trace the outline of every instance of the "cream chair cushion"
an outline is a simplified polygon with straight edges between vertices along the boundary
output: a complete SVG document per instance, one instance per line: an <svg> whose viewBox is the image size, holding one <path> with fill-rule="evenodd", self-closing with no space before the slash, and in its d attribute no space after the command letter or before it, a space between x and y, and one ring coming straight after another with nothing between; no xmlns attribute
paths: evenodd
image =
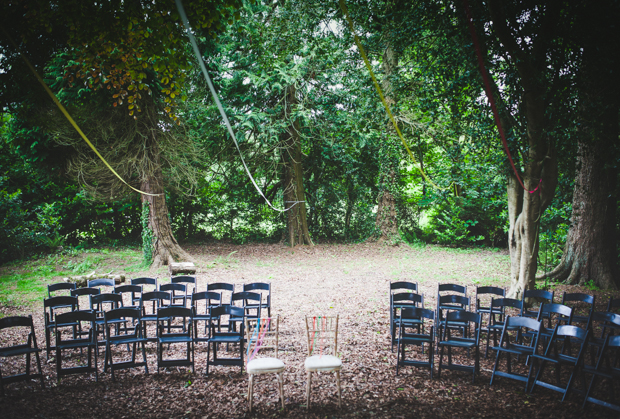
<svg viewBox="0 0 620 419"><path fill-rule="evenodd" d="M248 374L256 374L277 373L283 371L286 365L280 360L276 358L256 358L247 363L247 370Z"/></svg>
<svg viewBox="0 0 620 419"><path fill-rule="evenodd" d="M342 362L338 357L331 355L315 355L306 358L305 363L305 369L312 372L317 371L333 371L340 370L342 366Z"/></svg>

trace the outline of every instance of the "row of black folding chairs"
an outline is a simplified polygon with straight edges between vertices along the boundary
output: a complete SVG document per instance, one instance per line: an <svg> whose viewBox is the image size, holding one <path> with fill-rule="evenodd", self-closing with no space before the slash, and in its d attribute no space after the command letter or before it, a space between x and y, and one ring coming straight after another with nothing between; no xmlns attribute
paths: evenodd
<svg viewBox="0 0 620 419"><path fill-rule="evenodd" d="M486 286L476 288L475 311L483 316L483 325L486 316L487 321L482 331L487 333L487 339L492 331L495 344L502 322L501 317L506 309L501 304L515 308L520 307L520 315L538 318L542 304L534 308L528 308L525 303L526 299L536 299L547 305L548 309L560 306L548 306L554 302L554 291L534 290L525 290L522 300L505 299L505 288ZM401 281L390 283L390 331L392 338L392 349L396 340L396 321L400 307L424 307L424 296L418 293L418 286L416 282ZM467 294L467 287L459 284L439 284L438 288L436 309L437 319L436 327L439 332L444 324L445 313L454 310L470 310L471 302ZM584 314L576 313L571 310L572 315L571 322L583 324L587 329L595 306L595 297L589 294L577 293L564 293L561 305L576 304L585 310ZM610 298L607 311L617 310L620 306L620 299ZM562 318L565 322L570 319L563 313ZM547 312L542 315L548 319L551 313ZM499 323L496 316L500 316Z"/></svg>
<svg viewBox="0 0 620 419"><path fill-rule="evenodd" d="M537 386L561 392L563 402L572 391L580 392L573 387L577 378L581 378L582 383L583 407L590 402L610 408L620 412L620 404L617 398L619 393L614 391L614 382L620 381L620 336L614 334L620 326L620 315L608 312L595 312L594 317L602 322L600 333L597 337L597 330L581 328L573 325L559 324L554 327L549 337L545 337L543 321L525 317L506 317L499 344L493 347L497 353L490 384L498 377L510 378L525 383L525 391L533 392ZM549 366L555 366L555 382L544 376L544 371ZM520 366L523 372L513 371L515 359L524 363ZM562 380L561 370L565 366L568 370L568 379ZM609 391L609 397L603 398L601 394L605 388ZM607 380L607 386L602 388L599 384L601 379ZM586 375L591 375L590 383L586 386ZM590 350L590 364L586 353ZM502 357L506 357L504 365L501 363Z"/></svg>
<svg viewBox="0 0 620 419"><path fill-rule="evenodd" d="M192 294L198 292L196 278L192 276L181 275L172 277L169 282L160 284L156 278L145 277L133 278L130 284L116 285L114 280L109 278L101 278L89 280L86 287L78 288L75 283L63 282L48 285L48 297L56 296L59 291L67 291L76 296L100 293L102 288L108 288L109 292L131 295L131 306L136 306L140 298L141 293L145 291L169 291L173 296L173 306L186 306ZM242 291L260 293L262 297L261 308L266 309L270 317L271 311L271 283L256 282L242 285ZM228 293L229 304L232 300L232 296L236 291L235 284L219 282L208 284L206 291L211 291L223 293Z"/></svg>
<svg viewBox="0 0 620 419"><path fill-rule="evenodd" d="M143 334L145 339L155 340L155 337L148 337L146 326L148 322L157 322L157 313L160 308L177 307L186 307L174 305L173 293L166 291L153 291L142 293L136 305L132 300L123 299L122 293L101 293L97 288L79 288L71 291L73 294L82 293L90 298L87 310L95 312L96 336L103 336L104 316L106 311L122 308L127 309L138 309L141 314L141 320L144 327ZM78 295L71 296L56 296L44 300L46 347L48 359L55 347L52 343L51 334L55 331L58 313L77 311L81 309ZM195 317L205 321L213 307L224 305L221 294L213 291L204 291L191 294L190 305ZM248 318L258 318L263 306L262 294L246 291L232 294L229 303L225 304L241 307ZM73 335L85 334L77 326L73 326ZM101 338L98 345L102 346L106 343ZM235 326L236 322L231 323ZM116 323L125 323L120 321Z"/></svg>
<svg viewBox="0 0 620 419"><path fill-rule="evenodd" d="M181 307L163 307L157 311L157 334L155 340L157 344L157 368L164 367L186 366L194 368L194 345L199 342L207 342L207 374L210 365L237 365L243 368L244 358L244 334L245 312L243 308L226 305L211 308L208 318L195 315L193 309ZM98 329L96 313L91 310L77 310L57 314L54 325L55 337L55 351L57 378L59 382L63 376L79 373L95 373L95 379L98 380ZM150 340L143 335L145 318L139 308L117 308L104 313L103 329L105 349L104 373L110 368L113 381L116 370L128 368L143 367L148 375L148 368L145 347ZM0 367L0 389L4 395L4 384L31 379L40 379L42 388L45 387L41 366L40 355L41 350L38 346L32 316L14 316L0 319L0 333L7 331L15 343L0 347L0 358L26 356L25 372L3 373ZM237 344L239 356L227 358L218 357L218 344ZM166 358L164 346L179 345L186 346L184 358ZM79 350L86 359L67 365L63 353ZM114 348L126 346L130 356L128 361L125 356L119 357L115 356ZM198 323L205 320L211 326L205 329L206 335L200 335ZM36 357L36 371L31 371L32 355ZM230 326L230 321L239 323L239 330ZM224 316L228 317L228 327L221 322ZM171 330L171 324L176 322L178 327ZM142 355L142 360L138 361L139 350ZM213 350L213 359L209 354Z"/></svg>

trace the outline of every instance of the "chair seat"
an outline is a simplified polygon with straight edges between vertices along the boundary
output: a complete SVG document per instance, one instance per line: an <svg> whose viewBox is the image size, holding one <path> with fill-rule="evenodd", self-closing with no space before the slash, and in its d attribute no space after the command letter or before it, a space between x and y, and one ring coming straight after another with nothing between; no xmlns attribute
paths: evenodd
<svg viewBox="0 0 620 419"><path fill-rule="evenodd" d="M315 355L306 358L305 365L305 369L312 372L317 371L333 371L340 370L342 366L342 361L338 357L331 355Z"/></svg>
<svg viewBox="0 0 620 419"><path fill-rule="evenodd" d="M476 346L477 345L475 340L463 338L452 338L452 339L445 341L440 341L439 344L441 346L447 346L465 348L472 348Z"/></svg>
<svg viewBox="0 0 620 419"><path fill-rule="evenodd" d="M285 366L284 362L276 358L257 358L247 363L247 370L248 374L257 374L276 373L280 372L284 370Z"/></svg>

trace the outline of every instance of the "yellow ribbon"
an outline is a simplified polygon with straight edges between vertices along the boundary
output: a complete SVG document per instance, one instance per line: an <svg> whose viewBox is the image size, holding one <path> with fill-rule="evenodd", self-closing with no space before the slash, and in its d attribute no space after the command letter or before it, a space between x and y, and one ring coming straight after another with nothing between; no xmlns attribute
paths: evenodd
<svg viewBox="0 0 620 419"><path fill-rule="evenodd" d="M5 31L4 31L11 41L27 65L48 94L61 111L84 140L114 175L130 188L135 191L141 194L151 196L160 196L164 194L153 194L145 192L135 188L126 182L111 166L98 151L92 143L88 139L70 115L64 106L60 102L55 95L49 88L33 66L15 43Z"/></svg>
<svg viewBox="0 0 620 419"><path fill-rule="evenodd" d="M356 44L373 81L378 94L397 133L402 143L415 165L419 165L417 167L425 180L438 190L448 190L453 184L454 186L455 196L458 196L458 192L457 185L453 182L449 187L445 188L440 187L433 182L425 173L417 162L402 134L392 113L389 106L384 97L381 89L375 76L367 56L359 38L354 29L353 22L348 14L348 10L345 4L344 0L339 0L339 3L344 15L348 22Z"/></svg>

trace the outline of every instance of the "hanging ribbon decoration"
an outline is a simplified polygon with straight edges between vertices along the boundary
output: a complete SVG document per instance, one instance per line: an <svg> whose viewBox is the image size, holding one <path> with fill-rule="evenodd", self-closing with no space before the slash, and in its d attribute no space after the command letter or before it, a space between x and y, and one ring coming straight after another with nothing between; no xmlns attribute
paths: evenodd
<svg viewBox="0 0 620 419"><path fill-rule="evenodd" d="M195 55L207 82L208 86L229 133L237 149L246 172L255 188L269 206L274 210L280 212L285 212L291 209L296 205L306 201L288 201L286 202L294 204L284 210L275 208L261 190L254 179L247 166L237 141L236 136L221 103L208 73L187 17L182 4L180 0L175 0L177 8L184 24L186 31L191 43Z"/></svg>
<svg viewBox="0 0 620 419"><path fill-rule="evenodd" d="M2 30L16 49L36 78L53 101L78 133L87 144L101 160L110 171L127 186L138 193L149 196L161 196L164 194L153 194L142 191L132 186L123 179L110 165L99 152L82 131L63 105L60 102L56 96L47 85L30 62L10 36L5 30Z"/></svg>
<svg viewBox="0 0 620 419"><path fill-rule="evenodd" d="M389 105L386 101L372 69L371 65L359 38L354 28L353 22L348 13L344 0L339 0L340 7L348 23L358 49L369 72L377 92L396 131L403 145L407 151L410 157L422 175L424 179L436 189L444 191L450 189L454 185L455 196L458 196L458 189L456 183L453 182L448 188L443 188L434 183L426 174L423 170L420 164L417 163L415 158L403 136L391 111Z"/></svg>
<svg viewBox="0 0 620 419"><path fill-rule="evenodd" d="M527 189L519 175L509 150L504 130L500 120L499 114L491 87L488 73L485 67L481 49L473 23L472 15L467 0L463 0L464 6L466 12L468 24L477 57L480 72L483 79L486 94L492 109L496 125L500 134L505 152L509 160L511 166L518 181L524 190L530 193L533 193L539 189L542 183L542 179L540 179L538 184L535 189L531 190Z"/></svg>

